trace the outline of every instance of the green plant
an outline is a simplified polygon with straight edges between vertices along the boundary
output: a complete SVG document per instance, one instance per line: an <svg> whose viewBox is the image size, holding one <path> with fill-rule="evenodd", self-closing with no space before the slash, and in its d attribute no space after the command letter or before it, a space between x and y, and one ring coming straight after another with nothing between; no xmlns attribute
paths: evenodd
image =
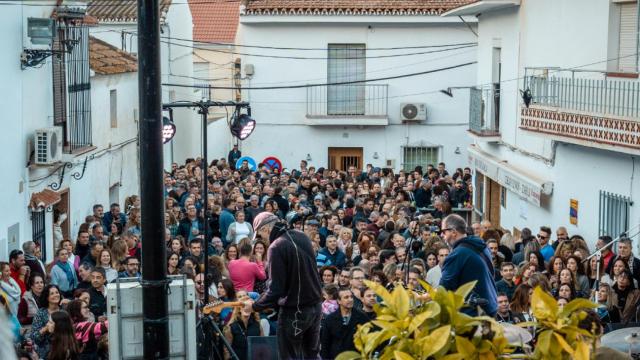
<svg viewBox="0 0 640 360"><path fill-rule="evenodd" d="M466 298L476 284L473 282L466 284L454 292L440 288L433 288L424 282L420 282L427 291L428 296L422 297L398 285L391 293L377 283L365 281L366 285L373 289L378 296L382 298L382 305L375 305L377 319L359 327L354 337L354 344L357 350L341 353L336 360L379 359L399 359L484 360L509 358L514 349L508 342L503 333L502 327L492 318L484 316L473 317L460 312ZM574 300L560 310L552 297L539 288L534 291L532 299L532 311L538 321L522 324L527 327L534 326L539 334L537 345L532 355L518 355L517 358L555 359L574 358L578 360L589 360L593 349L590 343L595 338L589 332L578 328L578 322L586 317L582 308L593 308L595 304L583 299ZM431 299L422 303L426 299Z"/></svg>

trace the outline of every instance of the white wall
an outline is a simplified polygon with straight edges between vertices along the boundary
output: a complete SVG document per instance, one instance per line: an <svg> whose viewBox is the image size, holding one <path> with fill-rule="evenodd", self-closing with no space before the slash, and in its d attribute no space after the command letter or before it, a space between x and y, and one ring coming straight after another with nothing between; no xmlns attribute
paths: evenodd
<svg viewBox="0 0 640 360"><path fill-rule="evenodd" d="M389 84L388 101L389 126L373 127L362 127L351 121L349 126L305 126L307 89L269 90L243 90L243 99L251 101L253 117L258 121L256 131L242 145L243 155L252 155L259 161L268 155L278 156L288 167L299 165L299 160L310 154L316 166L327 166L327 147L334 146L364 147L364 161L384 165L385 159L395 159L398 170L402 162L401 146L407 144L406 127L400 121L400 104L407 102L427 102L428 118L425 125L412 125L409 134L409 144L443 145L443 160L451 167L464 166L466 145L470 142L465 135L468 124L468 91L455 90L453 99L438 92L449 87L472 85L476 82L475 65L422 76L377 82L381 84ZM283 47L326 48L329 43L364 43L369 48L446 44L477 41L475 37L464 24L427 23L432 19L424 16L419 22L385 23L384 17L370 17L370 23L291 23L269 24L251 23L242 18L237 41L244 44L277 45ZM244 86L257 86L320 83L327 82L327 60L278 59L244 56L243 64L254 64L255 74L250 82L246 81ZM369 79L424 71L477 60L475 47L448 52L389 58L367 59L366 70ZM281 55L313 57L327 57L327 50L297 51L247 49L246 52ZM366 56L372 56L427 51L435 49L406 49L391 51L368 51ZM455 147L460 147L462 155L454 155ZM378 161L371 157L374 152L379 152ZM348 138L342 138L345 132L350 134Z"/></svg>
<svg viewBox="0 0 640 360"><path fill-rule="evenodd" d="M555 152L551 140L518 129L522 101L519 92L523 87L524 67L549 67L590 69L605 71L612 41L608 30L612 6L609 1L589 0L583 1L573 0L563 1L537 0L533 1L523 1L521 7L481 14L479 21L478 84L491 83L492 49L497 46L502 48L501 136L503 142L515 148L495 144L479 143L482 149L518 168L523 169L539 178L553 182L553 194L539 207L529 204L510 191L507 196L506 207L501 209L501 226L508 229L528 227L536 231L539 226L566 226L570 234L582 234L589 244L593 245L598 236L599 190L607 191L636 199L635 193L640 184L634 164L639 160L625 154L588 147L559 143ZM578 226L569 225L569 204L571 198L579 201ZM640 212L631 206L632 226L640 221ZM578 73L577 76L602 76L598 74Z"/></svg>

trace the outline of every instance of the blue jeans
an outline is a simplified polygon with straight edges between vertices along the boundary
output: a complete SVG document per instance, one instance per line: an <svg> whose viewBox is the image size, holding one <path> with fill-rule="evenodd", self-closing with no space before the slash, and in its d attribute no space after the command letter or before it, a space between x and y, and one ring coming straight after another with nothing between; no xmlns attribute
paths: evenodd
<svg viewBox="0 0 640 360"><path fill-rule="evenodd" d="M301 307L298 313L296 308L280 308L278 319L277 337L278 341L279 359L318 359L320 339L321 311L321 304L311 306L305 307Z"/></svg>

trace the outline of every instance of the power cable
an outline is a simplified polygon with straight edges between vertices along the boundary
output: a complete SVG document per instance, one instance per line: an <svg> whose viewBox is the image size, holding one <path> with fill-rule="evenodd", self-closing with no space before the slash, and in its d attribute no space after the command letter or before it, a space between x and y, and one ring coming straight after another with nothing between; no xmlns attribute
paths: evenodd
<svg viewBox="0 0 640 360"><path fill-rule="evenodd" d="M476 61L454 65L447 67L435 69L419 72L399 75L383 77L373 79L359 80L340 82L334 82L318 84L293 85L285 86L250 87L220 86L210 86L211 89L240 90L264 90L287 89L318 87L342 85L358 84L365 83L403 78L424 75L459 68L475 64L478 62ZM202 88L192 85L177 84L167 83L162 83L163 86L183 87L190 88Z"/></svg>

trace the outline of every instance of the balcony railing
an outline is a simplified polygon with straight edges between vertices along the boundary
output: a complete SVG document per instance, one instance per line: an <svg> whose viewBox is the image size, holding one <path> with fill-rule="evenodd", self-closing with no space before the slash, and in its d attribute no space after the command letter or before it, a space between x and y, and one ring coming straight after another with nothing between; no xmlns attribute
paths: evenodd
<svg viewBox="0 0 640 360"><path fill-rule="evenodd" d="M343 117L384 118L388 118L388 85L384 84L354 84L350 85L336 85L312 87L307 87L307 118L339 118Z"/></svg>
<svg viewBox="0 0 640 360"><path fill-rule="evenodd" d="M500 107L500 84L496 83L488 87L480 89L472 88L470 95L470 104L469 131L474 135L482 137L499 137Z"/></svg>
<svg viewBox="0 0 640 360"><path fill-rule="evenodd" d="M602 116L640 118L640 82L633 80L612 79L608 77L598 78L575 77L575 73L567 74L557 72L547 76L541 75L525 76L525 89L530 89L533 97L531 104L596 114Z"/></svg>

